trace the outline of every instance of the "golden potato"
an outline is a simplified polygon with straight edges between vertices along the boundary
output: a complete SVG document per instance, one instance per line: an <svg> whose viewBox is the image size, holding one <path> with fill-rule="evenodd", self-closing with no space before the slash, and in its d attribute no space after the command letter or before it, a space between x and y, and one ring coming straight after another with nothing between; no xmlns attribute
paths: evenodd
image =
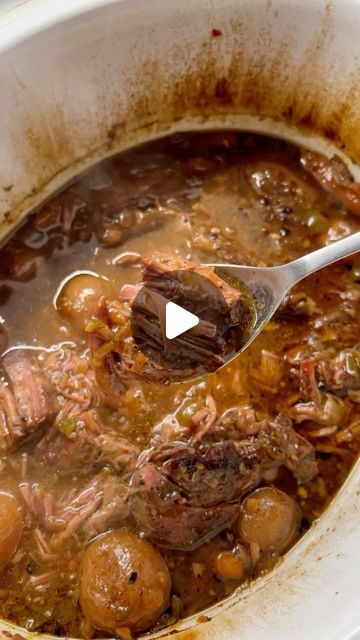
<svg viewBox="0 0 360 640"><path fill-rule="evenodd" d="M79 600L84 617L97 629L112 632L126 626L134 632L145 631L153 625L168 605L171 583L169 572L163 559L150 543L129 530L110 531L97 537L85 549L80 577Z"/></svg>
<svg viewBox="0 0 360 640"><path fill-rule="evenodd" d="M301 518L301 511L298 505L290 496L274 487L264 487L256 490L247 497L243 502L240 515L237 524L238 533L242 539L249 544L255 542L262 551L277 553L281 553L287 549L295 539L298 532Z"/></svg>
<svg viewBox="0 0 360 640"><path fill-rule="evenodd" d="M23 514L20 505L14 496L5 492L0 492L0 569L2 569L9 563L17 548L22 535L23 527Z"/></svg>
<svg viewBox="0 0 360 640"><path fill-rule="evenodd" d="M111 286L109 282L103 278L89 273L79 273L73 275L73 277L66 279L56 297L55 304L57 311L79 329L83 329L84 325L91 317L93 313L95 305L102 296L108 296L111 292Z"/></svg>

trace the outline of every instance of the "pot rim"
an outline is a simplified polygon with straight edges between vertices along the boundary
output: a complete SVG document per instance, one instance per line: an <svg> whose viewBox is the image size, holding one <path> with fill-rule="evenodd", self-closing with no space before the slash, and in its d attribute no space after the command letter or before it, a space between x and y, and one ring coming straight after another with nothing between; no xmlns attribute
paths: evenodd
<svg viewBox="0 0 360 640"><path fill-rule="evenodd" d="M4 12L0 13L0 54L22 42L54 26L71 19L98 8L125 1L126 0L77 0L71 3L63 2L59 2L59 0L25 0L18 5L11 8ZM131 0L137 2L140 0Z"/></svg>

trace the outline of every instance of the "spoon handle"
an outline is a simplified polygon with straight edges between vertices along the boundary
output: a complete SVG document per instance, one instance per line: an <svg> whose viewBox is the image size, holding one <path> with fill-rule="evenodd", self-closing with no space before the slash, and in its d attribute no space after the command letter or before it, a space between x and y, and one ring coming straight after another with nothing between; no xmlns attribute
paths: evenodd
<svg viewBox="0 0 360 640"><path fill-rule="evenodd" d="M291 273L292 284L294 284L310 274L341 259L360 251L360 232L358 232L317 250L291 262L286 265Z"/></svg>

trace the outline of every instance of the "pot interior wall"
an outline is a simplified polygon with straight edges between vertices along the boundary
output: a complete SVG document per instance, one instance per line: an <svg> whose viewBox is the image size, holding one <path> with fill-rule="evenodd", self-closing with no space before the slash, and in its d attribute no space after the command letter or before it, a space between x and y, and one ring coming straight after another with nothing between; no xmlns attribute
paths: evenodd
<svg viewBox="0 0 360 640"><path fill-rule="evenodd" d="M356 158L360 155L360 90L358 82L360 63L360 12L351 11L353 4L347 0L337 3L308 0L299 3L294 0L223 0L215 2L204 0L125 1L99 2L103 6L56 23L56 10L49 19L49 27L2 52L0 60L1 113L0 124L0 216L8 221L16 220L20 213L61 184L75 171L97 158L152 134L162 132L186 117L205 121L215 116L229 123L234 114L255 114L281 120L322 133ZM26 28L19 20L19 38ZM351 40L351 56L343 55L348 49Z"/></svg>

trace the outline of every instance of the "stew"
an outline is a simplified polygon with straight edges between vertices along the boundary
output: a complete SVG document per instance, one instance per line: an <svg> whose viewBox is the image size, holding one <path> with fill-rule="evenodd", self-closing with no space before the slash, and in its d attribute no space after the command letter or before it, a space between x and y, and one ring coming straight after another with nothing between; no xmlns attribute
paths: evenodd
<svg viewBox="0 0 360 640"><path fill-rule="evenodd" d="M149 377L146 358L133 343L130 318L132 303L144 269L163 270L167 260L184 268L217 261L267 266L284 263L360 229L360 188L338 156L331 159L275 138L234 131L180 133L128 150L91 168L33 212L1 249L0 265L1 363L0 406L0 616L33 631L83 638L114 636L126 639L166 626L217 602L271 568L323 512L347 476L358 455L360 435L360 254L312 275L291 292L275 316L250 348L222 369L195 380L172 381L171 376ZM225 293L236 303L234 291L228 283Z"/></svg>

